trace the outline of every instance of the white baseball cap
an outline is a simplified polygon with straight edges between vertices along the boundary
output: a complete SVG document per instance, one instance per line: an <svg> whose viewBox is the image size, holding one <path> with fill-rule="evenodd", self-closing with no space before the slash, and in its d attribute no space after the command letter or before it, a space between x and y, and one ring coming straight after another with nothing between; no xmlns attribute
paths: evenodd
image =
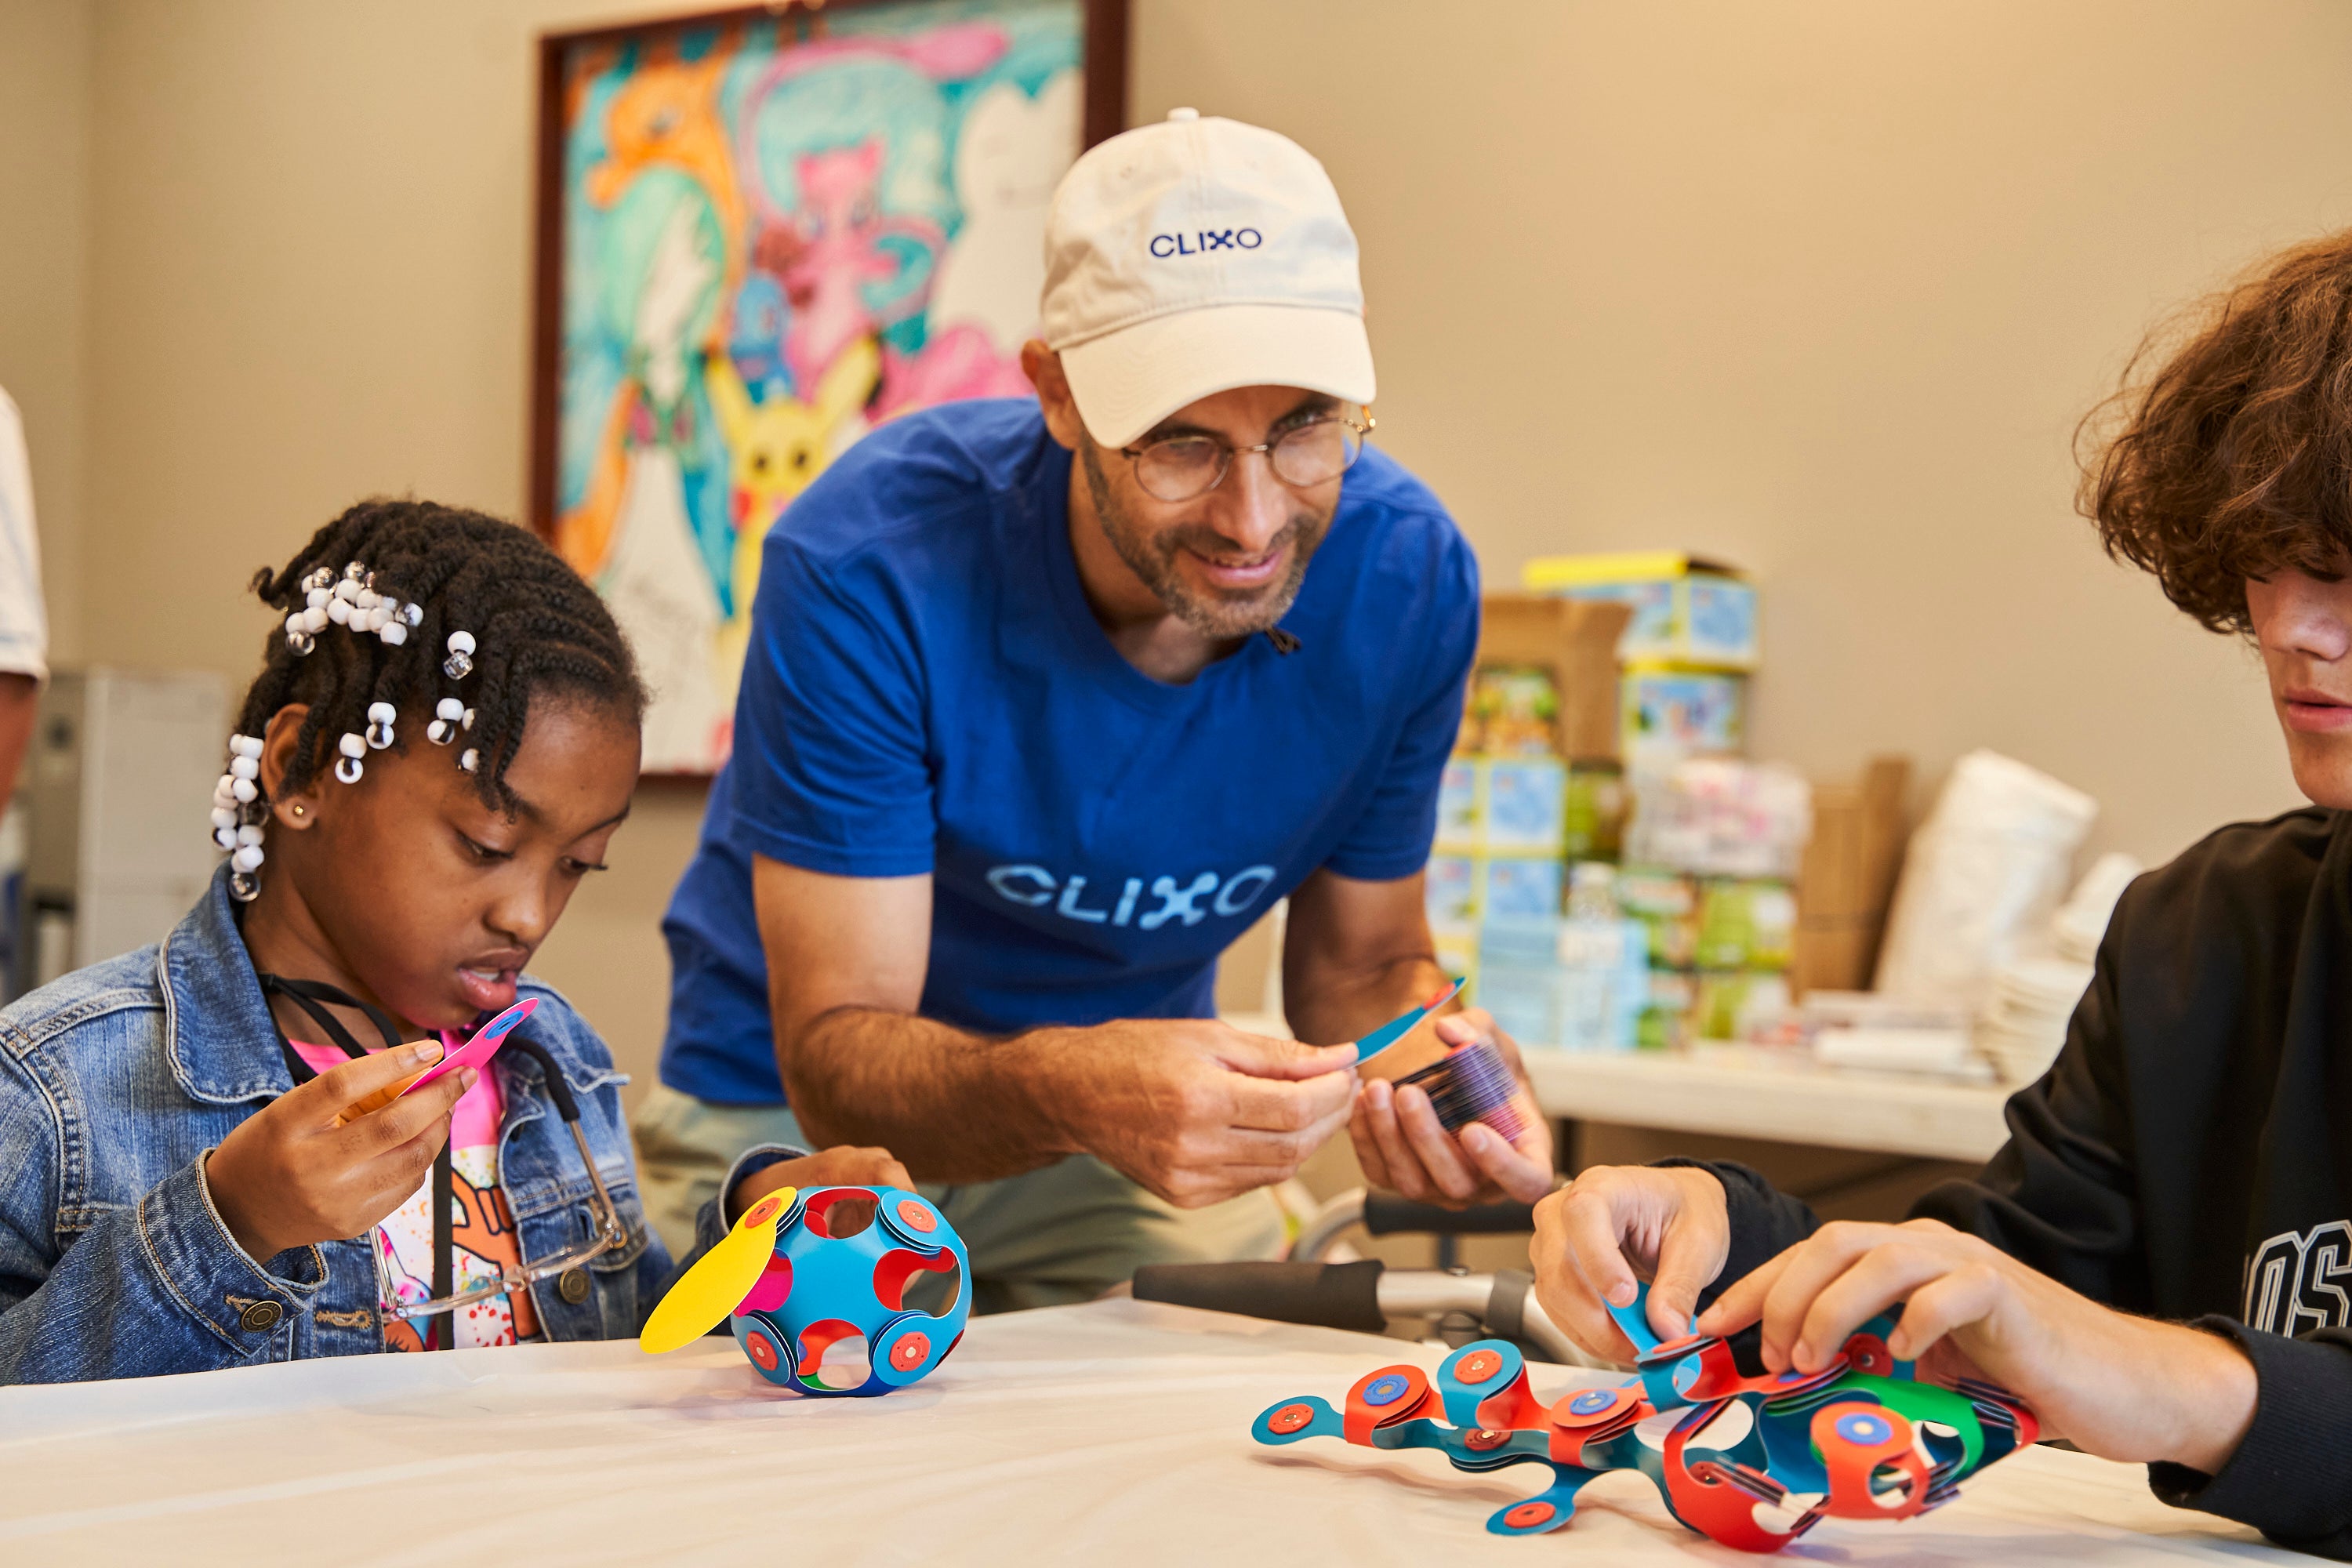
<svg viewBox="0 0 2352 1568"><path fill-rule="evenodd" d="M1041 333L1059 355L1082 419L1097 442L1124 447L1178 408L1223 390L1253 385L1293 385L1369 405L1376 393L1354 236L1322 164L1291 140L1265 129L1177 108L1165 121L1126 132L1086 152L1061 180L1047 217Z"/></svg>

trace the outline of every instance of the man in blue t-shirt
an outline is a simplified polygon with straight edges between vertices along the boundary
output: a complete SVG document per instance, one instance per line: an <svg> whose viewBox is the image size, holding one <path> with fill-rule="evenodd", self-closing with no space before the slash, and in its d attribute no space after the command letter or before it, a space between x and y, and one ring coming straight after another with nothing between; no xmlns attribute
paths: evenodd
<svg viewBox="0 0 2352 1568"><path fill-rule="evenodd" d="M1477 631L1477 571L1469 547L1429 490L1364 442L1374 384L1351 231L1321 165L1276 133L1182 110L1086 153L1062 184L1049 218L1043 333L1022 356L1039 398L952 404L887 423L845 454L797 500L767 539L730 762L715 783L698 850L665 919L675 973L662 1084L636 1121L648 1209L667 1227L720 1184L730 1153L757 1141L886 1144L932 1190L967 1242L983 1309L1089 1298L1150 1261L1274 1256L1283 1230L1267 1193L1349 1119L1375 1175L1464 1198L1494 1186L1534 1197L1550 1185L1550 1142L1539 1119L1516 1147L1482 1127L1448 1139L1420 1092L1356 1085L1352 1045L1311 1046L1238 1033L1212 1016L1217 955L1286 895L1286 1014L1304 1041L1349 1041L1440 987L1422 899L1439 773L1454 739Z"/></svg>

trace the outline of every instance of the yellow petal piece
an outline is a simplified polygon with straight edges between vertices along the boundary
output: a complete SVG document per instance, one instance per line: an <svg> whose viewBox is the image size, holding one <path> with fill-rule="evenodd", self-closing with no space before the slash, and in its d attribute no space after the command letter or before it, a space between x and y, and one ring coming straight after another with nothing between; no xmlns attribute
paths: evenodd
<svg viewBox="0 0 2352 1568"><path fill-rule="evenodd" d="M640 1339L641 1349L650 1354L676 1350L699 1338L730 1315L756 1285L773 1251L779 1220L797 1194L795 1188L784 1187L765 1195L747 1210L736 1226L672 1286L648 1318Z"/></svg>

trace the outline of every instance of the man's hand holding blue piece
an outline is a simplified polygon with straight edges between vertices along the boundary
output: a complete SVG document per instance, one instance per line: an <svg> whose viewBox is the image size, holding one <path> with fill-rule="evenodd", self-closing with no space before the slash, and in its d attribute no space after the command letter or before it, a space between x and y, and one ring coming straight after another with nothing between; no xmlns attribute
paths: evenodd
<svg viewBox="0 0 2352 1568"><path fill-rule="evenodd" d="M1454 1208L1506 1198L1532 1204L1550 1191L1556 1182L1552 1132L1528 1089L1517 1045L1496 1027L1489 1014L1475 1008L1437 1019L1434 1028L1449 1048L1485 1040L1503 1055L1520 1086L1515 1100L1525 1130L1516 1142L1477 1121L1451 1133L1443 1126L1428 1095L1416 1085L1397 1086L1381 1079L1367 1080L1357 1092L1349 1133L1368 1182L1414 1200Z"/></svg>

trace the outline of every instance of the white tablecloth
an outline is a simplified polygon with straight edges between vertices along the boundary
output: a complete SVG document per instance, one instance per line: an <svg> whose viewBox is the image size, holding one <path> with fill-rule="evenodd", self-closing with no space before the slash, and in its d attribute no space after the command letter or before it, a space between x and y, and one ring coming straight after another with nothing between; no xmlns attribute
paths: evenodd
<svg viewBox="0 0 2352 1568"><path fill-rule="evenodd" d="M1386 1455L1319 1439L1276 1450L1251 1442L1248 1423L1278 1398L1312 1392L1338 1404L1353 1380L1387 1361L1438 1362L1441 1353L1393 1342L1124 1300L975 1320L958 1353L921 1385L876 1400L806 1400L766 1384L723 1339L656 1359L625 1342L314 1362L111 1384L0 1389L0 1563L370 1563L692 1562L698 1563L1032 1563L1406 1565L1747 1561L1674 1525L1639 1475L1594 1482L1565 1532L1516 1541L1485 1534L1486 1514L1545 1484L1540 1467L1472 1478L1426 1453ZM2084 1565L2165 1561L2311 1561L2264 1547L2252 1531L2155 1502L2138 1468L2035 1448L1987 1470L1937 1513L1897 1525L1825 1521L1787 1555L1811 1561ZM1542 1369L1538 1394L1606 1376Z"/></svg>

